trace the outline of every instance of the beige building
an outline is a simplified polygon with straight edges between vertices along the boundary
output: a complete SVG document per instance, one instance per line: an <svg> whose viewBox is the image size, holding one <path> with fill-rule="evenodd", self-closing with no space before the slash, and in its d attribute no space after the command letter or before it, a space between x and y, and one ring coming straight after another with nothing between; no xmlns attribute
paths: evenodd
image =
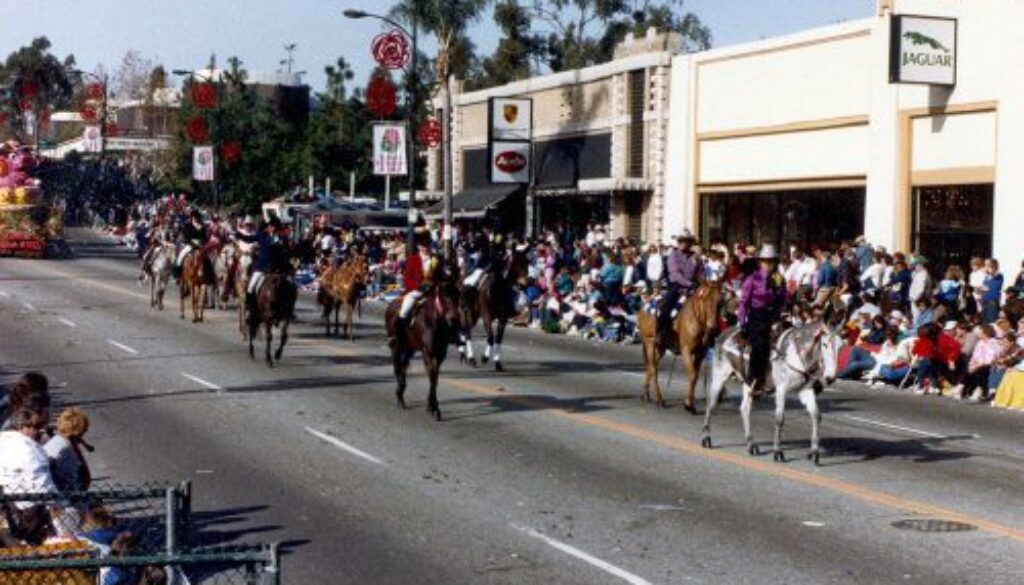
<svg viewBox="0 0 1024 585"><path fill-rule="evenodd" d="M614 61L591 67L532 78L485 90L462 93L454 83L452 128L453 141L454 209L456 218L478 218L489 208L492 215L499 215L503 229L532 231L565 223L581 226L591 223L609 223L612 235L650 241L662 239L667 135L671 59L683 46L677 35L658 35L653 30L643 38L628 37L616 50ZM531 98L533 102L533 183L518 189L492 185L489 177L488 126L489 99L501 97ZM441 151L433 148L428 155L427 191L442 190Z"/></svg>

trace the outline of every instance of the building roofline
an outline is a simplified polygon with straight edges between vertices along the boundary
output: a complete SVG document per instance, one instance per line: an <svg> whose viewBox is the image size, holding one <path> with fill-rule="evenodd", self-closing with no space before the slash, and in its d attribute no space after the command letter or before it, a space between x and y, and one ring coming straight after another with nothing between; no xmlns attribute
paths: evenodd
<svg viewBox="0 0 1024 585"><path fill-rule="evenodd" d="M699 64L706 62L728 59L739 58L768 51L777 51L834 38L851 36L860 33L869 34L877 22L879 17L869 17L851 21L809 29L789 34L754 41L678 56Z"/></svg>

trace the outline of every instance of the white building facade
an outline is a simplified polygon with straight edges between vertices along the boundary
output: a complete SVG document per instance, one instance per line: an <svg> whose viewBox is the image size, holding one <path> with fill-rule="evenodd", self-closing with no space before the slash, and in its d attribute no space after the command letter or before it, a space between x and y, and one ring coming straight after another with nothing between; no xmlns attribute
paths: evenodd
<svg viewBox="0 0 1024 585"><path fill-rule="evenodd" d="M1024 77L1016 68L1014 24L1024 23L1024 3L1007 0L879 0L877 13L870 18L763 41L672 58L663 224L656 232L666 237L689 227L706 242L767 243L805 248L836 243L863 234L873 243L892 250L919 251L941 262L961 262L971 255L992 256L1016 265L1024 254L1024 230L1014 224L1024 213ZM956 19L956 42L919 36L910 39L953 66L955 86L890 82L890 58L893 14Z"/></svg>

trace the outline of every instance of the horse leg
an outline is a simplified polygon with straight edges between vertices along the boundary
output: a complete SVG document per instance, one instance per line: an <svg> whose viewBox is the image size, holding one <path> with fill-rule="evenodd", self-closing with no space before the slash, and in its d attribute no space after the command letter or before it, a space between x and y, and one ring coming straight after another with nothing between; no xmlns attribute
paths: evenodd
<svg viewBox="0 0 1024 585"><path fill-rule="evenodd" d="M355 342L354 329L354 304L346 303L344 308L346 313L346 323L345 328L346 334L350 342Z"/></svg>
<svg viewBox="0 0 1024 585"><path fill-rule="evenodd" d="M403 409L407 408L406 404L404 400L404 395L406 386L405 365L403 355L403 350L399 347L400 343L396 339L396 342L391 349L394 373L396 378L396 394L397 404L399 408Z"/></svg>
<svg viewBox="0 0 1024 585"><path fill-rule="evenodd" d="M465 342L466 360L470 367L477 368L477 361L474 353L471 328L465 332Z"/></svg>
<svg viewBox="0 0 1024 585"><path fill-rule="evenodd" d="M288 340L288 331L289 321L286 320L281 323L281 338L279 346L275 353L275 359L279 361L282 359L283 353L284 348Z"/></svg>
<svg viewBox="0 0 1024 585"><path fill-rule="evenodd" d="M693 415L697 414L695 403L695 390L698 374L698 366L703 358L703 353L699 351L694 352L690 347L683 347L681 343L680 351L687 374L688 378L688 391L684 407L686 411Z"/></svg>
<svg viewBox="0 0 1024 585"><path fill-rule="evenodd" d="M339 317L341 305L341 301L333 301L334 323L334 336L340 336L340 321Z"/></svg>
<svg viewBox="0 0 1024 585"><path fill-rule="evenodd" d="M272 368L274 364L273 361L271 351L273 339L273 325L271 320L267 320L264 324L265 338L265 359L267 366Z"/></svg>
<svg viewBox="0 0 1024 585"><path fill-rule="evenodd" d="M493 357L496 372L503 372L504 368L501 361L502 358L501 353L503 338L507 324L507 319L499 318L497 328Z"/></svg>
<svg viewBox="0 0 1024 585"><path fill-rule="evenodd" d="M482 364L486 365L490 360L493 352L493 348L495 340L494 335L494 329L492 321L489 316L485 315L483 319L483 323L487 341L487 345L483 356L481 360Z"/></svg>
<svg viewBox="0 0 1024 585"><path fill-rule="evenodd" d="M717 408L718 404L727 384L729 377L729 363L723 359L714 363L710 374L711 380L707 390L707 401L704 424L702 431L702 446L705 448L711 448L712 444L710 424L713 411Z"/></svg>
<svg viewBox="0 0 1024 585"><path fill-rule="evenodd" d="M150 306L151 308L156 306L156 291L157 285L156 278L152 278L150 281L151 288L150 301Z"/></svg>
<svg viewBox="0 0 1024 585"><path fill-rule="evenodd" d="M652 377L657 377L656 369L652 375L652 365L654 349L653 342L643 339L642 342L642 355L644 362L645 376L642 388L641 402L645 403L650 400L650 389Z"/></svg>
<svg viewBox="0 0 1024 585"><path fill-rule="evenodd" d="M786 391L784 386L776 388L775 399L774 433L773 450L773 459L777 462L785 462L785 455L781 447L781 441L782 431L785 420L785 411Z"/></svg>
<svg viewBox="0 0 1024 585"><path fill-rule="evenodd" d="M330 329L331 321L330 323L331 302L328 297L324 299L324 304L322 312L322 319L324 323L325 329L325 336L330 337Z"/></svg>
<svg viewBox="0 0 1024 585"><path fill-rule="evenodd" d="M820 464L820 455L819 428L821 421L821 415L817 399L817 395L813 390L807 389L800 393L801 402L803 402L811 420L811 434L810 449L808 457L816 466Z"/></svg>
<svg viewBox="0 0 1024 585"><path fill-rule="evenodd" d="M441 421L441 414L437 398L437 387L439 372L439 361L433 356L429 355L429 351L423 350L423 356L424 364L428 375L430 387L428 396L427 407L428 413L432 415L436 421Z"/></svg>
<svg viewBox="0 0 1024 585"><path fill-rule="evenodd" d="M199 284L199 294L200 300L198 304L198 318L199 322L203 322L204 318L207 300L207 285L203 284Z"/></svg>
<svg viewBox="0 0 1024 585"><path fill-rule="evenodd" d="M248 330L249 353L251 360L255 361L254 345L254 341L256 333L257 335L259 324L254 322L247 323Z"/></svg>
<svg viewBox="0 0 1024 585"><path fill-rule="evenodd" d="M759 447L754 442L752 437L750 421L753 398L753 388L748 384L744 382L743 389L743 396L741 404L741 415L743 423L745 439L747 444L748 453L751 455L760 455Z"/></svg>

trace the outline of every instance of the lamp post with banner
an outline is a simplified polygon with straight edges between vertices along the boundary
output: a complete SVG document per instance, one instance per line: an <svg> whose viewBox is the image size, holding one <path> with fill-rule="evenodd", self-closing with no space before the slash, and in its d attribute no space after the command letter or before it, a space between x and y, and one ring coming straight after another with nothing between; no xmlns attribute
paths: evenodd
<svg viewBox="0 0 1024 585"><path fill-rule="evenodd" d="M106 149L106 139L108 135L109 105L109 77L106 73L100 74L91 73L76 69L69 71L80 78L92 80L89 84L85 86L83 105L80 109L80 114L86 124L93 121L98 121L99 147L98 155L101 160L105 157ZM99 108L94 108L88 104L92 102L99 102Z"/></svg>
<svg viewBox="0 0 1024 585"><path fill-rule="evenodd" d="M186 132L193 142L208 142L209 146L193 146L193 176L195 180L209 181L211 185L214 209L219 212L220 204L217 161L214 134L206 123L205 117L197 116L185 122ZM214 73L211 69L208 74L184 69L173 69L172 74L188 78L191 98L193 105L204 110L213 110L214 131L219 131L220 102L219 97L219 82L214 81ZM197 79L203 83L197 85Z"/></svg>
<svg viewBox="0 0 1024 585"><path fill-rule="evenodd" d="M407 237L407 253L412 253L415 247L414 223L417 217L415 205L416 201L416 189L415 178L417 165L414 139L418 136L416 113L418 105L418 23L416 10L412 10L411 31L392 19L360 10L349 9L342 12L346 18L355 19L373 18L394 27L396 33L404 34L409 40L411 54L406 64L401 56L401 51L388 50L401 47L387 46L387 39L383 35L374 40L375 57L383 65L387 66L382 60L393 65L393 69L407 67L406 110L405 114L407 154L406 158L409 198L409 211Z"/></svg>

